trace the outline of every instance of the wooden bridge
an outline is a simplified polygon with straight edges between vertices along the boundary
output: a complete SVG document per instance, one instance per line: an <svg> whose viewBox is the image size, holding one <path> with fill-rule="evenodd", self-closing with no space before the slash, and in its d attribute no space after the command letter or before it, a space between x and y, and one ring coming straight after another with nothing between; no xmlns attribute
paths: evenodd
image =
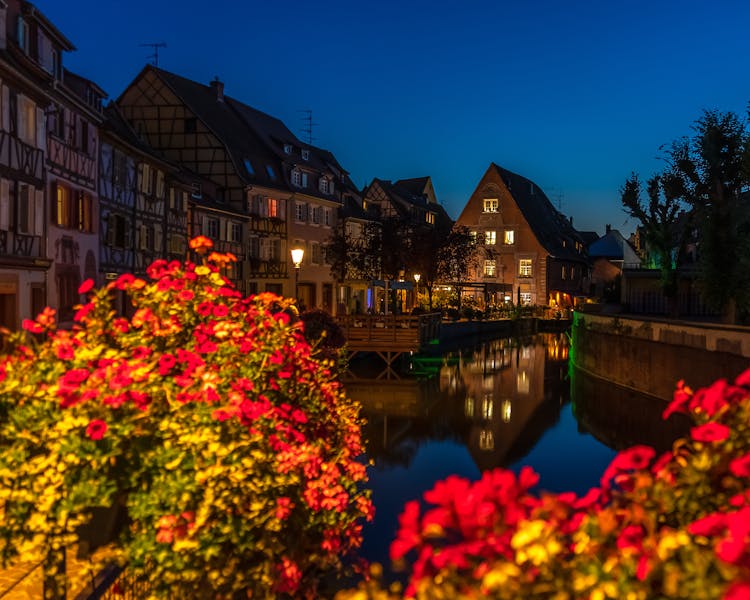
<svg viewBox="0 0 750 600"><path fill-rule="evenodd" d="M404 353L417 352L424 348L428 343L439 338L442 317L439 312L421 315L337 315L336 320L342 329L347 341L346 346L350 359L362 352L374 352L385 362L386 368L377 378L399 378L392 366L395 360Z"/></svg>

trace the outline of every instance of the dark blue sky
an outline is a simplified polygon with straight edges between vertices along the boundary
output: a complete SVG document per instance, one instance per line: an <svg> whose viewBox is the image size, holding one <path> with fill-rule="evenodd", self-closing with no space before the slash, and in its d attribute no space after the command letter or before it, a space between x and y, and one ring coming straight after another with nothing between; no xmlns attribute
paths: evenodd
<svg viewBox="0 0 750 600"><path fill-rule="evenodd" d="M226 84L225 93L281 119L302 138L303 109L313 110L315 144L333 151L360 188L374 177L396 179L432 175L438 198L455 219L491 161L536 181L579 229L603 231L606 222L628 234L636 225L621 210L618 189L632 170L646 178L660 167L658 147L690 132L690 126L705 107L736 111L744 116L750 96L749 32L750 4L744 0L715 2L686 0L556 2L552 1L337 0L333 1L179 0L36 0L36 4L78 48L64 58L67 67L96 81L114 98L149 60L150 49L138 44L164 41L168 47L161 49L158 66L206 84L217 75Z"/></svg>

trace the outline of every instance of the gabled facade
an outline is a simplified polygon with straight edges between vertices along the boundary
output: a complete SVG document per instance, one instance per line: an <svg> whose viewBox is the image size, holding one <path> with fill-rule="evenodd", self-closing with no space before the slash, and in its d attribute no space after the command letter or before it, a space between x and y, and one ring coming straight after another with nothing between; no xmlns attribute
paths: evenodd
<svg viewBox="0 0 750 600"><path fill-rule="evenodd" d="M117 100L118 105L139 136L173 162L209 182L215 191L210 200L211 210L226 213L218 220L196 209L209 205L197 202L191 228L211 232L209 236L237 246L237 272L241 273L240 290L250 293L265 291L292 296L298 291L303 306L334 309L334 292L330 270L324 260L323 247L336 220L344 195L358 192L331 153L300 141L279 120L225 95L223 85L218 79L204 85L148 65ZM300 284L296 286L290 250L294 244L305 248L305 258L298 273ZM190 197L199 200L204 195L199 182Z"/></svg>
<svg viewBox="0 0 750 600"><path fill-rule="evenodd" d="M575 296L582 293L588 274L588 266L582 241L569 220L554 208L542 190L530 180L500 167L492 162L455 223L466 227L476 235L479 246L479 257L471 283L465 287L466 293L475 296L480 303L493 304L512 302L524 305L546 305L569 306L573 304Z"/></svg>
<svg viewBox="0 0 750 600"><path fill-rule="evenodd" d="M365 208L370 209L375 207L383 219L396 218L413 226L420 226L432 227L451 220L442 206L438 204L431 179L428 175L427 177L399 180L394 183L390 181L376 178L363 190L362 194Z"/></svg>
<svg viewBox="0 0 750 600"><path fill-rule="evenodd" d="M53 90L62 79L61 52L73 49L72 45L34 6L20 0L0 2L0 326L16 330L23 319L32 318L47 304L50 261L46 236L48 228L48 211L45 199L45 158L47 146L45 114Z"/></svg>
<svg viewBox="0 0 750 600"><path fill-rule="evenodd" d="M605 235L588 245L587 253L592 264L591 277L591 293L596 297L619 301L620 295L620 286L619 282L624 268L639 269L642 261L636 251L617 229L612 229L610 225L606 225Z"/></svg>
<svg viewBox="0 0 750 600"><path fill-rule="evenodd" d="M48 252L52 263L49 280L52 287L48 296L49 305L57 309L59 321L64 324L72 322L74 307L80 300L77 290L83 280L90 278L97 281L99 248L98 197L98 131L103 118L101 102L105 94L95 83L63 69L63 80L54 86L51 102L47 109L47 150L46 159L50 212L48 227Z"/></svg>

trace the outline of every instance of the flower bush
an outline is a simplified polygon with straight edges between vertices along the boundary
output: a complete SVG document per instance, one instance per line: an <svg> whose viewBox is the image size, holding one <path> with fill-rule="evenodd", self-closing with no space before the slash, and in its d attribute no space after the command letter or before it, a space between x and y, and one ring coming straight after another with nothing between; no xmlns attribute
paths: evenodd
<svg viewBox="0 0 750 600"><path fill-rule="evenodd" d="M695 393L681 381L663 417L684 411L695 421L688 437L675 442L671 451L657 457L651 447L637 446L618 453L603 474L599 485L580 498L573 493L531 494L539 479L528 467L517 475L504 469L486 473L476 483L450 476L424 495L424 503L409 502L402 513L397 537L391 546L391 558L399 564L411 560L406 596L421 598L471 598L580 600L676 598L750 600L750 369L731 383L721 380ZM357 590L343 591L337 598L393 598L401 596L399 590L382 590L377 581L368 581Z"/></svg>
<svg viewBox="0 0 750 600"><path fill-rule="evenodd" d="M89 280L78 290L89 298L78 310L72 331L57 330L51 309L23 326L42 341L29 341L20 334L11 337L12 350L0 363L0 557L4 562L53 556L61 548L78 541L80 528L97 508L120 506L128 522L103 557L126 565L130 575L145 580L155 596L227 598L238 592L260 598L275 595L313 596L320 576L341 570L343 557L361 543L361 519L373 517L364 465L357 460L362 451L358 406L347 398L326 361L316 360L303 336L301 322L292 320L291 301L267 293L243 298L220 274L235 258L213 252L200 264L157 261L148 268L148 281L127 274L96 291ZM132 301L131 317L118 317L111 306L114 291L126 293ZM190 246L205 256L210 251L210 240L198 237Z"/></svg>

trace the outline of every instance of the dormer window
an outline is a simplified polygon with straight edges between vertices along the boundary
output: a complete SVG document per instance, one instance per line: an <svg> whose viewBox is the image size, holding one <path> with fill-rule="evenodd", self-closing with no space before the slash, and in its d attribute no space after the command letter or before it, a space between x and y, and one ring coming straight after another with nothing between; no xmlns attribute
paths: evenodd
<svg viewBox="0 0 750 600"><path fill-rule="evenodd" d="M306 149L302 149L301 154L303 160L309 160L309 150Z"/></svg>
<svg viewBox="0 0 750 600"><path fill-rule="evenodd" d="M21 49L25 54L29 55L30 42L29 35L30 37L29 24L23 17L19 16L18 21L18 29L17 34L18 40L18 44Z"/></svg>
<svg viewBox="0 0 750 600"><path fill-rule="evenodd" d="M250 176L254 176L255 172L253 167L249 159L248 158L244 158L243 164L247 172Z"/></svg>
<svg viewBox="0 0 750 600"><path fill-rule="evenodd" d="M292 145L290 144L284 144L284 153L287 154L291 154L292 152Z"/></svg>
<svg viewBox="0 0 750 600"><path fill-rule="evenodd" d="M266 171L268 175L268 176L272 181L276 181L276 175L275 171L271 165L266 165Z"/></svg>

